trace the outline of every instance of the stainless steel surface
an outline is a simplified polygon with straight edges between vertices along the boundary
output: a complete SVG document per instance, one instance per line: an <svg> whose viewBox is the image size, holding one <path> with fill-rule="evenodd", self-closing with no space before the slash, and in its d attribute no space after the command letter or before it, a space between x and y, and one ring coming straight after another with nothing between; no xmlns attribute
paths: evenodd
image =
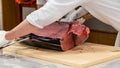
<svg viewBox="0 0 120 68"><path fill-rule="evenodd" d="M31 58L27 57L14 54L3 54L5 55L1 55L0 58L0 68L75 68L73 67L72 67L60 64L49 62L41 60Z"/></svg>
<svg viewBox="0 0 120 68"><path fill-rule="evenodd" d="M110 61L99 64L89 67L90 68L120 68L120 58Z"/></svg>

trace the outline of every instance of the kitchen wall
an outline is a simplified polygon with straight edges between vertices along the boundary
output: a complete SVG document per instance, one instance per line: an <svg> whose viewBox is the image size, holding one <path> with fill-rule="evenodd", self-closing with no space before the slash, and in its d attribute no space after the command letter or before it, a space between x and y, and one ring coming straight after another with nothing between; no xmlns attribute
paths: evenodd
<svg viewBox="0 0 120 68"><path fill-rule="evenodd" d="M27 15L34 11L35 9L35 8L23 7L23 19L25 19Z"/></svg>
<svg viewBox="0 0 120 68"><path fill-rule="evenodd" d="M0 29L2 29L2 6L1 1L3 0L0 0Z"/></svg>
<svg viewBox="0 0 120 68"><path fill-rule="evenodd" d="M105 24L97 19L96 18L92 18L88 20L85 22L85 26L86 25L92 29L103 31L116 32L117 32L114 28L106 24Z"/></svg>

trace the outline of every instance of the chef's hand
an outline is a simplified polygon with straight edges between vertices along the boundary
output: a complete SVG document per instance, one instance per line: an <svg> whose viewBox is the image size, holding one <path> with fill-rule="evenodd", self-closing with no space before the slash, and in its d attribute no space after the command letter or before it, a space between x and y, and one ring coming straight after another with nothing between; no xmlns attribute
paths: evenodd
<svg viewBox="0 0 120 68"><path fill-rule="evenodd" d="M8 44L12 41L9 40L6 40L5 35L7 32L5 31L0 31L0 47L4 47L8 45L6 44Z"/></svg>
<svg viewBox="0 0 120 68"><path fill-rule="evenodd" d="M72 22L81 17L87 14L88 12L84 9L81 7L76 10L75 9L73 10L69 13L63 18L59 21L61 22ZM84 21L82 22L86 21L83 19L79 19L82 20Z"/></svg>

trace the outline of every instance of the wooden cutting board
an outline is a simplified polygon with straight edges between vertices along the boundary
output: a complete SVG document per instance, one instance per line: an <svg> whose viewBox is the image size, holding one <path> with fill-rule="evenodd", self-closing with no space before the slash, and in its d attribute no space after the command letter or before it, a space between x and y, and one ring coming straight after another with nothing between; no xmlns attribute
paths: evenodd
<svg viewBox="0 0 120 68"><path fill-rule="evenodd" d="M116 47L104 45L91 43L87 43L80 45L79 45L72 49L68 51L64 52L57 51L44 49L40 48L31 47L27 45L18 43L17 43L4 49L4 51L10 52L26 56L39 59L46 60L52 62L63 64L76 67L79 68L86 68L93 65L101 63L107 61L112 60L116 58L119 58L120 56L120 48L118 47L114 48Z"/></svg>

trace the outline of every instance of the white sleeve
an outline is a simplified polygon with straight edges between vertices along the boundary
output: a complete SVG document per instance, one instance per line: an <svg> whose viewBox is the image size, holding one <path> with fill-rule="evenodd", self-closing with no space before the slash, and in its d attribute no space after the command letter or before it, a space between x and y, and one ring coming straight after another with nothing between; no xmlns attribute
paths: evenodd
<svg viewBox="0 0 120 68"><path fill-rule="evenodd" d="M41 8L33 12L29 15L27 17L28 22L33 25L37 27L42 28L45 26L46 26L58 20L73 9L78 6L88 1L89 0L48 0L46 4Z"/></svg>
<svg viewBox="0 0 120 68"><path fill-rule="evenodd" d="M82 7L84 7L90 14L91 12L91 16L92 15L103 22L113 27L120 32L120 0L94 0L87 2L87 3L82 5Z"/></svg>
<svg viewBox="0 0 120 68"><path fill-rule="evenodd" d="M44 5L46 2L46 0L36 0L37 5Z"/></svg>

